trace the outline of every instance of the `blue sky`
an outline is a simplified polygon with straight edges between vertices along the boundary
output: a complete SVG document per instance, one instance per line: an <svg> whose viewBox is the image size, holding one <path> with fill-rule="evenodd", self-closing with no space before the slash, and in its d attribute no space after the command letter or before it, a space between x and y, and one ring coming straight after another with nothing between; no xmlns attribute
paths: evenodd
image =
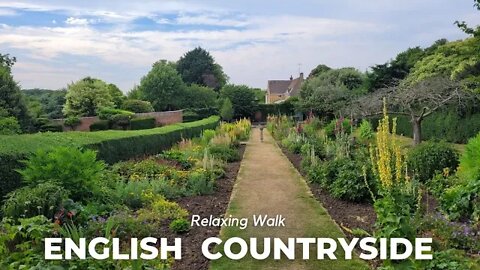
<svg viewBox="0 0 480 270"><path fill-rule="evenodd" d="M344 0L330 1L299 0L295 1L271 0L215 1L211 0L195 1L185 0L139 1L112 0L108 1L0 1L0 53L8 53L17 57L17 62L13 70L15 78L23 88L45 88L58 89L85 76L93 76L118 85L126 93L149 71L152 63L160 59L176 60L187 51L197 46L208 49L230 77L230 82L265 88L268 79L286 79L300 71L307 73L318 64L322 63L334 67L351 66L363 71L374 64L383 63L409 47L426 46L441 38L452 40L466 37L452 24L456 20L464 20L473 24L480 24L480 13L474 9L472 0Z"/></svg>

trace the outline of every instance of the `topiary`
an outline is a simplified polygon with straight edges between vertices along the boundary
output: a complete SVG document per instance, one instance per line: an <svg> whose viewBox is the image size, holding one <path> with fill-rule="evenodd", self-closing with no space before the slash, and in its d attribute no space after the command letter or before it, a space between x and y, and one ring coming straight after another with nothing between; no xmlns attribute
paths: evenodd
<svg viewBox="0 0 480 270"><path fill-rule="evenodd" d="M415 177L421 182L425 182L433 177L436 173L441 172L446 168L451 172L455 171L458 165L458 155L457 151L447 144L443 142L424 142L409 152L407 160L408 167Z"/></svg>

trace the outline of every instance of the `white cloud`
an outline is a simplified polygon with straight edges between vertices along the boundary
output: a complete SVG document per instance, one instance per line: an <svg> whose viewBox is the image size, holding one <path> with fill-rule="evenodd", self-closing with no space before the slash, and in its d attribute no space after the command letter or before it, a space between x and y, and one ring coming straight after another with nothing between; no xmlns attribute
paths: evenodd
<svg viewBox="0 0 480 270"><path fill-rule="evenodd" d="M1 8L0 8L0 16L14 16L18 14L14 11L16 10Z"/></svg>
<svg viewBox="0 0 480 270"><path fill-rule="evenodd" d="M88 25L94 22L94 20L84 19L86 18L80 18L70 17L66 19L65 23L69 25L73 25L84 26Z"/></svg>

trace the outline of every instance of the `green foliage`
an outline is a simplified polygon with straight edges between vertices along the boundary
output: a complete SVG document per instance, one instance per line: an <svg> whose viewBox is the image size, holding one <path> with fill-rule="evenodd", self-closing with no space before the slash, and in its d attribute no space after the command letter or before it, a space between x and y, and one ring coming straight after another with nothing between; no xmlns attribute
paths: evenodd
<svg viewBox="0 0 480 270"><path fill-rule="evenodd" d="M409 152L407 161L408 167L418 181L424 183L433 177L436 173L441 172L446 168L451 172L455 171L458 165L458 153L449 145L445 143L428 142L424 142L413 149Z"/></svg>
<svg viewBox="0 0 480 270"><path fill-rule="evenodd" d="M233 162L238 161L240 160L240 156L237 150L232 148L227 145L219 144L214 144L209 147L209 152L214 158L222 160L229 162Z"/></svg>
<svg viewBox="0 0 480 270"><path fill-rule="evenodd" d="M179 60L176 67L178 72L185 83L189 84L195 84L210 87L216 89L220 89L227 82L227 76L224 74L221 66L215 63L215 61L208 51L200 47L198 47L184 54Z"/></svg>
<svg viewBox="0 0 480 270"><path fill-rule="evenodd" d="M229 98L226 98L223 103L220 111L220 115L223 121L231 121L233 118L234 111L232 103Z"/></svg>
<svg viewBox="0 0 480 270"><path fill-rule="evenodd" d="M258 88L253 88L252 90L254 93L259 104L265 104L266 98L266 90L265 90Z"/></svg>
<svg viewBox="0 0 480 270"><path fill-rule="evenodd" d="M177 162L182 168L183 169L189 169L193 167L194 165L193 160L189 159L188 155L184 152L179 150L171 149L166 151L165 151L161 154L158 156L164 159L171 160ZM207 131L206 129L204 132Z"/></svg>
<svg viewBox="0 0 480 270"><path fill-rule="evenodd" d="M3 117L9 117L7 116L15 117L18 121L23 129L28 129L30 124L30 117L26 106L25 101L18 85L14 80L11 72L9 64L13 65L14 61L10 61L13 59L8 57L4 58L3 55L0 59L3 59L0 66L0 110L4 111Z"/></svg>
<svg viewBox="0 0 480 270"><path fill-rule="evenodd" d="M31 89L21 91L26 96L29 110L34 117L46 117L50 119L58 119L64 117L62 111L65 101L66 90ZM32 106L37 106L37 112L32 112Z"/></svg>
<svg viewBox="0 0 480 270"><path fill-rule="evenodd" d="M134 113L133 112L117 109L106 107L102 108L101 108L98 113L98 117L102 120L109 120L111 121L117 115L124 115L128 116L133 117Z"/></svg>
<svg viewBox="0 0 480 270"><path fill-rule="evenodd" d="M204 130L202 134L201 139L203 145L208 145L213 138L215 137L217 131L209 129L208 130Z"/></svg>
<svg viewBox="0 0 480 270"><path fill-rule="evenodd" d="M16 118L14 117L6 117L4 118L0 117L0 135L10 135L17 134L21 133L21 129L19 124Z"/></svg>
<svg viewBox="0 0 480 270"><path fill-rule="evenodd" d="M171 230L176 233L179 234L188 232L190 229L190 224L186 219L182 218L180 219L176 219L171 222L169 226L170 230Z"/></svg>
<svg viewBox="0 0 480 270"><path fill-rule="evenodd" d="M114 106L112 98L110 94L109 86L104 81L90 77L86 77L68 86L65 105L63 109L63 113L68 116L95 116L101 108Z"/></svg>
<svg viewBox="0 0 480 270"><path fill-rule="evenodd" d="M123 103L126 98L123 93L116 85L112 84L108 84L107 86L109 94L111 98L115 108L121 108L123 104Z"/></svg>
<svg viewBox="0 0 480 270"><path fill-rule="evenodd" d="M202 108L215 107L217 98L217 93L211 88L194 84L193 84L186 87L184 92L182 96L183 100L181 108Z"/></svg>
<svg viewBox="0 0 480 270"><path fill-rule="evenodd" d="M185 86L180 75L177 72L173 63L170 63L165 60L161 60L154 63L152 68L147 75L142 78L139 86L140 96L151 103L155 111L161 111L174 110L180 108L183 94L185 90Z"/></svg>
<svg viewBox="0 0 480 270"><path fill-rule="evenodd" d="M110 126L110 125L108 120L100 120L91 124L89 128L91 132L92 131L99 131L108 130Z"/></svg>
<svg viewBox="0 0 480 270"><path fill-rule="evenodd" d="M79 117L75 116L70 116L65 120L64 125L68 127L69 127L74 130L76 126L80 125L81 123L81 121Z"/></svg>
<svg viewBox="0 0 480 270"><path fill-rule="evenodd" d="M441 203L442 210L448 214L449 219L453 220L468 219L478 222L480 219L480 179L460 179L455 182L450 184L451 186L445 190L441 197L440 203Z"/></svg>
<svg viewBox="0 0 480 270"><path fill-rule="evenodd" d="M150 102L136 99L128 99L123 102L121 108L124 110L136 113L142 113L153 112L154 110Z"/></svg>
<svg viewBox="0 0 480 270"><path fill-rule="evenodd" d="M479 91L480 87L480 71L479 67L480 63L480 54L478 54L480 47L479 37L474 37L463 40L449 42L436 48L430 55L425 57L417 63L415 65L412 71L406 79L405 84L413 84L428 78L439 76L445 76L450 78L453 80L459 80L463 82L467 88Z"/></svg>
<svg viewBox="0 0 480 270"><path fill-rule="evenodd" d="M30 218L38 215L42 215L50 219L53 219L54 215L63 201L68 198L69 192L59 185L49 182L45 182L32 187L24 187L11 192L6 197L2 210L3 216L16 220L19 218Z"/></svg>
<svg viewBox="0 0 480 270"><path fill-rule="evenodd" d="M25 163L26 167L18 171L22 176L24 181L27 185L32 186L47 182L51 182L62 187L72 193L71 198L79 201L83 201L90 197L98 187L98 183L104 168L104 164L96 160L96 153L91 150L82 151L78 149L69 147L59 147L49 151L38 149Z"/></svg>
<svg viewBox="0 0 480 270"><path fill-rule="evenodd" d="M325 134L330 138L335 138L337 135L342 134L350 134L352 130L351 120L347 119L334 119L327 124L324 129L325 130Z"/></svg>
<svg viewBox="0 0 480 270"><path fill-rule="evenodd" d="M374 132L371 123L367 120L363 119L359 127L359 134L360 138L367 140L373 138L374 134Z"/></svg>
<svg viewBox="0 0 480 270"><path fill-rule="evenodd" d="M473 261L472 259L468 259L463 251L459 250L451 249L439 251L433 253L433 259L427 262L423 269L428 270L452 270L463 269L467 270L471 269L472 270L476 269L475 265L478 263Z"/></svg>
<svg viewBox="0 0 480 270"><path fill-rule="evenodd" d="M367 175L367 183L369 183L369 186L365 183L364 174L363 170L365 161L357 161L353 160L346 163L339 167L335 178L333 178L333 181L329 188L330 191L333 197L349 201L369 201L371 198L371 196L369 188L373 187L374 182L371 175Z"/></svg>
<svg viewBox="0 0 480 270"><path fill-rule="evenodd" d="M153 117L148 117L144 118L135 118L130 121L130 129L133 130L149 129L157 127L156 126L156 119Z"/></svg>
<svg viewBox="0 0 480 270"><path fill-rule="evenodd" d="M310 79L330 70L331 70L331 68L323 64L320 64L312 70L308 76L308 79Z"/></svg>
<svg viewBox="0 0 480 270"><path fill-rule="evenodd" d="M467 146L466 144L465 150L460 159L459 176L469 179L480 179L480 132L477 136L469 140Z"/></svg>
<svg viewBox="0 0 480 270"><path fill-rule="evenodd" d="M250 118L256 110L258 104L256 98L255 94L252 89L247 86L243 85L236 85L230 84L225 86L221 89L220 96L223 98L229 99L231 101L233 108L233 118L237 119L242 118Z"/></svg>

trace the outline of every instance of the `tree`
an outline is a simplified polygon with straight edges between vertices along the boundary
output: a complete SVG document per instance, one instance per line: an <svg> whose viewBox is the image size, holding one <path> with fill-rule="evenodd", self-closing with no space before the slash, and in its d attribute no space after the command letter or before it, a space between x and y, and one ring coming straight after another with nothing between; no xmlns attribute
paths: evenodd
<svg viewBox="0 0 480 270"><path fill-rule="evenodd" d="M251 117L256 110L258 104L254 93L250 87L243 85L236 85L230 84L225 86L221 89L220 96L223 98L227 98L231 101L234 112L234 117L236 119L245 117L247 118Z"/></svg>
<svg viewBox="0 0 480 270"><path fill-rule="evenodd" d="M401 84L397 86L382 89L370 94L361 97L353 102L349 108L353 109L354 113L359 114L364 117L382 114L383 99L386 99L389 110L389 114L408 116L412 124L414 144L419 144L422 139L421 127L422 121L433 113L449 105L455 105L459 107L471 105L473 101L476 102L476 96L465 90L459 83L444 77L434 77L422 81L412 85Z"/></svg>
<svg viewBox="0 0 480 270"><path fill-rule="evenodd" d="M215 107L218 94L212 89L208 87L202 86L195 84L186 87L185 92L183 96L183 100L182 108L208 108Z"/></svg>
<svg viewBox="0 0 480 270"><path fill-rule="evenodd" d="M331 68L323 64L320 64L312 70L308 76L307 79L310 79L315 77L327 71L331 70Z"/></svg>
<svg viewBox="0 0 480 270"><path fill-rule="evenodd" d="M226 84L227 78L223 71L222 67L216 63L214 59L209 52L200 47L198 47L184 54L177 63L177 70L186 84L196 84L210 87L215 89L219 89Z"/></svg>
<svg viewBox="0 0 480 270"><path fill-rule="evenodd" d="M122 107L123 110L130 111L136 113L143 113L152 112L154 111L153 107L150 102L141 100L133 99L129 99L125 101L124 100Z"/></svg>
<svg viewBox="0 0 480 270"><path fill-rule="evenodd" d="M480 37L480 26L477 26L473 28L469 27L468 24L464 21L455 21L455 24L463 31L467 34L471 35L475 37ZM474 7L478 10L480 11L480 0L474 0Z"/></svg>
<svg viewBox="0 0 480 270"><path fill-rule="evenodd" d="M16 118L20 124L23 130L27 130L31 123L31 117L29 116L27 108L22 94L20 88L16 82L15 82L11 73L11 68L14 64L16 60L15 58L8 55L4 55L0 54L0 107L6 112L6 116L11 116Z"/></svg>
<svg viewBox="0 0 480 270"><path fill-rule="evenodd" d="M62 110L66 101L65 99L66 93L65 89L58 90L40 89L25 89L27 90L22 90L22 94L26 97L30 114L35 117L45 117L53 119L63 118ZM37 106L40 105L40 108Z"/></svg>
<svg viewBox="0 0 480 270"><path fill-rule="evenodd" d="M68 85L66 97L66 101L63 112L66 116L76 116L80 117L85 116L95 116L100 109L104 107L113 107L114 105L108 85L104 81L90 77L86 77L72 84Z"/></svg>
<svg viewBox="0 0 480 270"><path fill-rule="evenodd" d="M176 70L174 64L165 60L160 60L153 64L151 71L147 75L142 78L139 86L140 96L144 99L150 102L156 111L162 111L178 109L180 107L183 95L185 90L185 86L180 76Z"/></svg>
<svg viewBox="0 0 480 270"><path fill-rule="evenodd" d="M112 98L112 102L114 103L114 107L116 108L120 108L125 99L125 96L124 96L122 91L114 84L108 84L108 87L109 93Z"/></svg>
<svg viewBox="0 0 480 270"><path fill-rule="evenodd" d="M265 104L266 92L265 90L258 88L253 88L252 90L254 93L259 104Z"/></svg>
<svg viewBox="0 0 480 270"><path fill-rule="evenodd" d="M443 76L450 78L451 80L460 81L467 88L480 92L480 37L473 37L462 40L447 43L438 46L433 50L431 54L425 57L415 64L414 68L406 78L404 83L411 85L419 82L425 79L434 77Z"/></svg>
<svg viewBox="0 0 480 270"><path fill-rule="evenodd" d="M234 111L233 112L233 107L232 103L229 98L226 98L223 103L220 113L222 120L226 121L230 121L232 120Z"/></svg>

